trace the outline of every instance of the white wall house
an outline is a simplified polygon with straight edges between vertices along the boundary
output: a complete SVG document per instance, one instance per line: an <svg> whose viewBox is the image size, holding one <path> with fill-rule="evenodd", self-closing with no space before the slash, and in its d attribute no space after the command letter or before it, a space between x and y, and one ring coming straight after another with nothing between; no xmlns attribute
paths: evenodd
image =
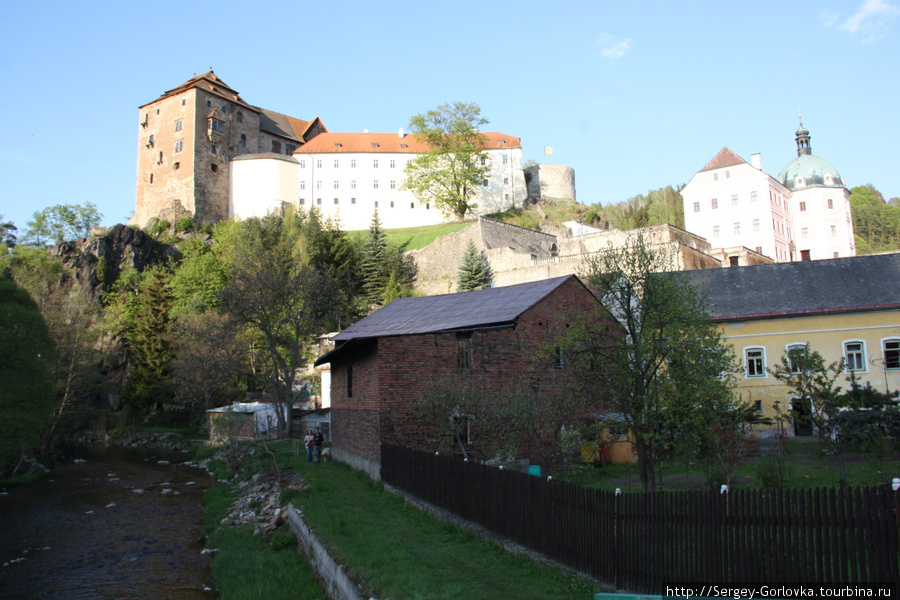
<svg viewBox="0 0 900 600"><path fill-rule="evenodd" d="M406 163L429 148L401 131L397 134L373 133L322 133L299 148L288 161L276 155L245 155L234 161L232 165L230 213L237 218L260 216L286 205L307 208L315 206L327 217L338 218L343 230L368 229L376 208L384 228L399 228L438 224L448 219L433 203L420 204L410 191L401 190ZM520 138L496 132L486 133L491 171L478 191L476 215L496 212L521 204L526 198Z"/></svg>
<svg viewBox="0 0 900 600"><path fill-rule="evenodd" d="M695 174L682 191L686 230L706 238L714 248L746 247L771 258L776 262L788 262L792 260L791 243L794 224L789 204L790 190L761 170L759 155L753 155L753 166L727 147L721 150L702 170Z"/></svg>
<svg viewBox="0 0 900 600"><path fill-rule="evenodd" d="M845 181L828 162L811 154L808 131L801 124L796 133L798 157L790 162L775 178L762 171L760 154L753 154L750 164L729 149L725 147L700 171L696 174L682 191L684 201L685 227L688 231L706 237L715 248L748 247L779 262L855 256L855 247L848 191Z"/></svg>

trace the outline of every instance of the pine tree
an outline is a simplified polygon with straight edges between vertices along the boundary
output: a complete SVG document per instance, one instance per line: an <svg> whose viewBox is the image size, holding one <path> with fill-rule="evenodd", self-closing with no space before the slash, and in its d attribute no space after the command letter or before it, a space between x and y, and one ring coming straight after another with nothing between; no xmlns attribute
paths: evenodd
<svg viewBox="0 0 900 600"><path fill-rule="evenodd" d="M371 304L382 304L385 288L388 278L384 268L384 257L387 245L386 236L381 227L380 220L376 209L373 216L368 235L363 248L362 272L363 278L363 290L367 301Z"/></svg>
<svg viewBox="0 0 900 600"><path fill-rule="evenodd" d="M457 285L457 291L468 291L484 287L490 287L493 280L493 276L492 271L486 257L483 252L479 252L472 240L470 240L463 257L459 270Z"/></svg>

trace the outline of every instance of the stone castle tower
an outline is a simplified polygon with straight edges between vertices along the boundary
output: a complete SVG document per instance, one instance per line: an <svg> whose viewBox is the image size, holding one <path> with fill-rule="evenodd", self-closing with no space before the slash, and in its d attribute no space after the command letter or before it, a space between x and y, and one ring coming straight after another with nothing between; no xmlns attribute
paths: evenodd
<svg viewBox="0 0 900 600"><path fill-rule="evenodd" d="M250 153L272 153L291 156L293 151L317 135L327 130L318 117L305 121L250 105L242 97L210 71L194 77L177 87L164 93L157 100L140 107L138 139L137 181L135 211L129 222L144 227L153 217L172 221L187 215L199 222L214 222L229 218L230 160L237 156Z"/></svg>

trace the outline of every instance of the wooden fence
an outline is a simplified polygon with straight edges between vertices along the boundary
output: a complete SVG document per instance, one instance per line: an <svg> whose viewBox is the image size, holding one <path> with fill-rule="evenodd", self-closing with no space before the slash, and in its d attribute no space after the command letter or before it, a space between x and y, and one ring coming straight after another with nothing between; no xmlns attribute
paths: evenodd
<svg viewBox="0 0 900 600"><path fill-rule="evenodd" d="M664 583L728 583L751 582L782 583L875 583L898 582L898 506L900 495L886 486L847 489L736 490L726 494L708 491L619 494L469 462L455 457L425 453L395 446L381 445L381 475L384 482L600 580L630 591L659 594Z"/></svg>

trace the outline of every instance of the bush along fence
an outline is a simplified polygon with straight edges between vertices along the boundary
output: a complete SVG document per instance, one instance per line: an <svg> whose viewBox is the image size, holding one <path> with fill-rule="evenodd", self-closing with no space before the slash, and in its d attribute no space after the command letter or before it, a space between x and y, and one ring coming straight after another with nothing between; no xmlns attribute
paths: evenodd
<svg viewBox="0 0 900 600"><path fill-rule="evenodd" d="M665 583L763 582L770 583L881 583L898 581L898 521L900 494L885 486L844 489L807 489L662 492L651 494L620 494L464 461L455 457L420 452L396 446L381 445L381 475L384 482L568 566L626 591L659 594Z"/></svg>

